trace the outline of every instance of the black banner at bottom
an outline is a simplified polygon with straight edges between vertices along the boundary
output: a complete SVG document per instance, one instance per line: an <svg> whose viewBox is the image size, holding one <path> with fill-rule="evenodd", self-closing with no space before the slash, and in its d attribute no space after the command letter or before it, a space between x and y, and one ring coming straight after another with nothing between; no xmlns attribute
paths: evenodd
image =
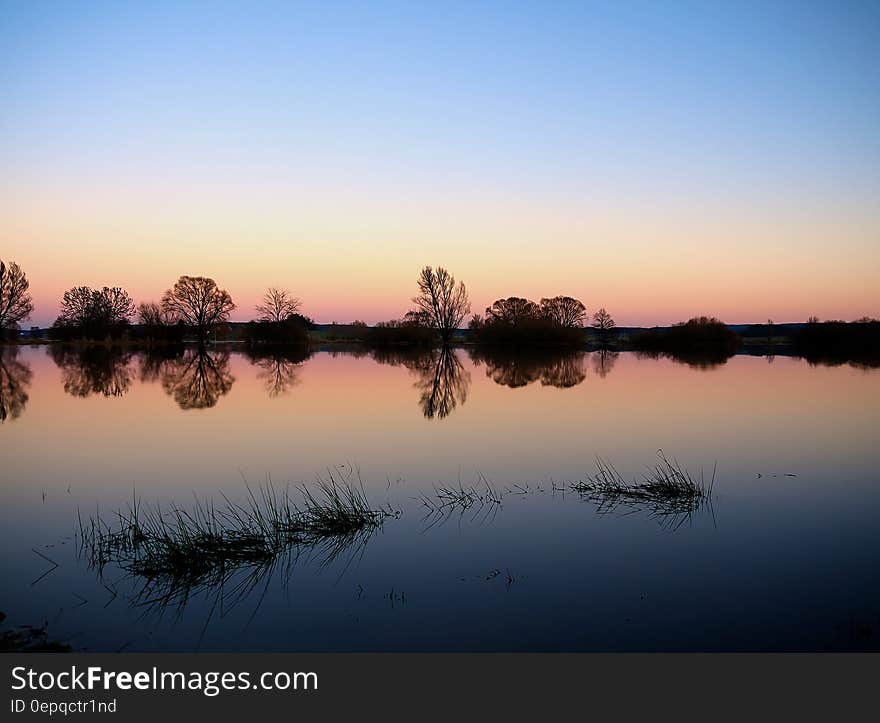
<svg viewBox="0 0 880 723"><path fill-rule="evenodd" d="M3 720L49 719L53 720L92 719L131 721L204 717L219 721L278 715L359 716L391 721L448 715L470 720L479 715L517 719L575 712L585 716L608 714L625 719L646 715L672 715L677 718L760 714L762 720L777 713L788 719L800 713L838 717L870 705L880 659L877 655L721 654L205 654L4 654L5 693Z"/></svg>

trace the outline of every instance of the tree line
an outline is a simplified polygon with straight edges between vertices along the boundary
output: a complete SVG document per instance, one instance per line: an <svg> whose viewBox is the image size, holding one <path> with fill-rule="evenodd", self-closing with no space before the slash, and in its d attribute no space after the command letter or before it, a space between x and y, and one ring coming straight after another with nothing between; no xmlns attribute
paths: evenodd
<svg viewBox="0 0 880 723"><path fill-rule="evenodd" d="M60 301L60 313L52 327L53 334L61 340L118 338L129 332L136 321L138 336L153 342L175 342L192 333L203 344L213 330L226 323L236 306L230 293L210 277L182 275L158 300L136 304L127 291L119 286L96 288L77 286L65 291ZM367 332L367 340L379 345L450 345L471 309L467 287L443 267L425 266L417 276L413 308L400 319L380 323ZM474 315L468 326L474 338L490 345L527 342L546 344L579 344L587 317L583 302L568 296L542 298L539 304L516 296L498 300L486 309L485 316ZM301 301L286 289L269 288L255 309L257 317L246 325L244 339L251 342L288 343L307 339L306 332L315 322L301 314ZM26 274L16 263L0 263L0 330L13 333L34 310ZM592 325L604 340L612 331L615 323L603 308L594 314Z"/></svg>
<svg viewBox="0 0 880 723"><path fill-rule="evenodd" d="M64 293L52 332L57 339L116 339L128 334L149 343L179 343L191 335L204 345L210 334L227 323L236 306L230 293L210 277L183 275L158 300L136 304L126 290L117 286L94 289L87 286L75 286ZM587 343L586 328L591 330L591 340L602 348L615 346L617 327L610 313L602 307L590 315L582 301L567 295L540 298L538 302L517 295L495 300L483 313L472 315L467 325L467 340L481 347L507 349L550 348L577 348ZM400 318L370 326L359 322L365 341L376 347L448 347L456 338L472 309L466 285L443 267L424 266L418 276L411 309ZM740 337L718 319L703 316L663 329L656 328L629 336L626 346L649 353L687 353L732 355L741 343ZM317 328L313 321L301 313L302 302L287 289L270 287L255 308L256 317L244 326L242 338L251 345L308 345L308 331ZM795 335L797 346L812 349L828 345L845 345L876 352L878 322L867 318L853 322L859 329L838 321L821 324L812 316L805 330ZM14 262L0 262L0 335L13 337L34 308L26 273Z"/></svg>

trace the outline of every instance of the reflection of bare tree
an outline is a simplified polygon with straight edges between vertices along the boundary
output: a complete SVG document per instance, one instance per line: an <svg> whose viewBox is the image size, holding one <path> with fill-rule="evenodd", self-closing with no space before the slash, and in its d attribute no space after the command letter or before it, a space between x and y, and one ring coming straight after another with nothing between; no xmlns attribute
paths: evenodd
<svg viewBox="0 0 880 723"><path fill-rule="evenodd" d="M514 388L522 387L539 380L542 385L563 388L573 387L583 382L586 377L585 364L585 354L579 351L531 353L491 352L472 350L471 355L475 364L486 363L486 375L497 384Z"/></svg>
<svg viewBox="0 0 880 723"><path fill-rule="evenodd" d="M162 365L160 375L163 388L167 394L171 395L182 409L201 409L213 407L220 397L228 393L235 380L229 369L229 352L225 350L209 351L201 347L197 349L187 349L178 357L166 360Z"/></svg>
<svg viewBox="0 0 880 723"><path fill-rule="evenodd" d="M420 392L419 404L425 417L429 419L446 417L460 404L465 404L471 381L470 375L464 368L454 349L445 348L417 351L407 351L379 349L373 351L372 355L379 363L405 366L416 378L415 386Z"/></svg>
<svg viewBox="0 0 880 723"><path fill-rule="evenodd" d="M164 376L170 372L170 368L181 360L184 348L171 346L152 348L139 356L139 378L142 383L154 383L162 380Z"/></svg>
<svg viewBox="0 0 880 723"><path fill-rule="evenodd" d="M582 351L577 353L566 354L547 364L541 371L541 384L545 386L551 386L559 388L567 388L575 386L584 381L586 374L584 362L585 355Z"/></svg>
<svg viewBox="0 0 880 723"><path fill-rule="evenodd" d="M110 397L122 397L130 390L134 375L130 365L131 354L118 348L101 346L70 347L61 345L50 347L53 359L60 368L64 390L72 396L87 397L94 394Z"/></svg>
<svg viewBox="0 0 880 723"><path fill-rule="evenodd" d="M31 384L32 372L29 365L18 358L18 347L14 346L0 345L0 423L10 419L16 419L23 412L28 400L27 387Z"/></svg>
<svg viewBox="0 0 880 723"><path fill-rule="evenodd" d="M470 384L470 375L463 367L455 351L446 346L429 354L430 366L418 368L416 386L420 391L420 405L424 416L429 419L446 417L460 404L465 404Z"/></svg>
<svg viewBox="0 0 880 723"><path fill-rule="evenodd" d="M599 377L604 379L612 370L619 356L619 352L613 351L606 349L602 349L591 354L592 360L592 364L594 371Z"/></svg>
<svg viewBox="0 0 880 723"><path fill-rule="evenodd" d="M247 353L250 360L258 369L257 378L261 380L269 396L274 397L284 395L299 382L298 374L302 364L310 355L308 348L287 347L264 350L257 348L250 348Z"/></svg>

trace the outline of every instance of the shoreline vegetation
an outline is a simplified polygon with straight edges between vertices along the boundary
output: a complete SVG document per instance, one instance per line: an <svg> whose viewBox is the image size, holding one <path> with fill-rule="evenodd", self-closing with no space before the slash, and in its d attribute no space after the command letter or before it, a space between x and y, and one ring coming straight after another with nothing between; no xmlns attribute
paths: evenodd
<svg viewBox="0 0 880 723"><path fill-rule="evenodd" d="M156 301L137 304L122 287L74 287L65 292L60 302L61 313L50 329L20 327L34 311L27 275L15 262L0 262L0 344L52 343L74 348L101 346L151 350L241 343L253 357L288 356L306 358L310 350L324 345L348 344L376 350L421 352L439 348L464 347L473 349L475 358L560 354L592 350L631 351L650 357L665 357L700 368L718 366L737 353L781 354L802 357L811 363L834 364L848 363L867 368L880 366L880 320L865 317L849 322L812 317L804 323L728 325L715 317L699 316L664 328L618 327L605 307L589 314L583 301L562 295L534 300L513 296L497 300L481 314L472 314L466 286L442 267L425 266L418 275L411 309L401 317L370 326L363 322L320 324L302 313L302 302L287 289L268 288L251 321L233 322L229 318L236 306L229 293L208 277L182 276Z"/></svg>

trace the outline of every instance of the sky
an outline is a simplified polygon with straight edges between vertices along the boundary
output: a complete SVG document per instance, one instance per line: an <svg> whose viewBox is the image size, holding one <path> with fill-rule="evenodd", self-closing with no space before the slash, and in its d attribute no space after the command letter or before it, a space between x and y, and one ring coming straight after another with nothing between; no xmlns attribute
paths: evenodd
<svg viewBox="0 0 880 723"><path fill-rule="evenodd" d="M499 297L573 295L593 311L604 305L621 325L667 324L705 313L732 323L880 316L880 3L858 2L333 2L0 2L0 259L17 261L28 274L36 308L29 324L51 324L64 290L75 285L122 285L138 302L155 300L182 274L213 276L239 304L232 319L247 321L266 286L286 287L303 300L303 311L320 322L394 319L408 310L420 267L443 265L467 285L475 313Z"/></svg>

